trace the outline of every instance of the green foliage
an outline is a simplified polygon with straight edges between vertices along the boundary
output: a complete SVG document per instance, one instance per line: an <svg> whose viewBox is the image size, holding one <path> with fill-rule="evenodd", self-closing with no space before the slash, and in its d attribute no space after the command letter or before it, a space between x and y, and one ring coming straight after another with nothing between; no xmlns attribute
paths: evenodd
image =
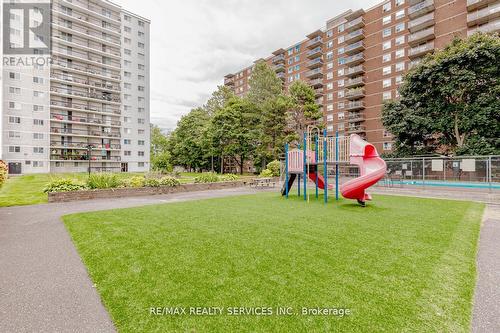
<svg viewBox="0 0 500 333"><path fill-rule="evenodd" d="M161 183L159 178L145 178L144 182L144 186L147 187L158 187L162 184Z"/></svg>
<svg viewBox="0 0 500 333"><path fill-rule="evenodd" d="M169 176L165 176L161 178L160 179L160 184L161 186L165 186L174 187L180 185L180 181L176 178Z"/></svg>
<svg viewBox="0 0 500 333"><path fill-rule="evenodd" d="M211 118L217 111L218 111L224 107L229 99L235 96L234 95L233 91L228 87L222 85L217 87L217 90L213 92L211 96L203 107L203 108Z"/></svg>
<svg viewBox="0 0 500 333"><path fill-rule="evenodd" d="M220 175L219 178L220 181L235 181L239 179L240 177L238 175L234 174L222 174L224 175Z"/></svg>
<svg viewBox="0 0 500 333"><path fill-rule="evenodd" d="M280 171L281 165L280 161L276 160L273 161L267 164L267 169L271 171L272 172L272 176L277 177L281 176L280 175Z"/></svg>
<svg viewBox="0 0 500 333"><path fill-rule="evenodd" d="M87 181L87 184L90 189L100 189L115 188L121 186L122 184L121 180L117 176L116 174L110 173L106 173L91 173Z"/></svg>
<svg viewBox="0 0 500 333"><path fill-rule="evenodd" d="M434 152L450 154L496 154L500 153L500 80L500 37L496 35L487 35L478 33L466 39L456 39L444 49L426 57L421 64L412 69L405 77L404 82L400 88L400 100L388 103L384 107L382 118L383 125L395 136L397 155L407 155Z"/></svg>
<svg viewBox="0 0 500 333"><path fill-rule="evenodd" d="M59 192L63 192L83 190L88 189L87 185L77 180L65 178L60 178L62 179L57 179L53 180L47 184L46 185L43 190L44 193Z"/></svg>
<svg viewBox="0 0 500 333"><path fill-rule="evenodd" d="M211 172L209 173L203 173L198 176L194 178L194 182L197 183L209 183L218 182L219 180L219 178L217 174L215 173L211 173Z"/></svg>
<svg viewBox="0 0 500 333"><path fill-rule="evenodd" d="M273 172L269 169L266 169L262 170L259 176L262 177L267 177L265 178L272 177L273 177Z"/></svg>
<svg viewBox="0 0 500 333"><path fill-rule="evenodd" d="M133 188L143 187L145 182L145 178L142 176L132 176L134 177L124 179L122 182L122 185L126 187L135 187Z"/></svg>
<svg viewBox="0 0 500 333"><path fill-rule="evenodd" d="M7 166L4 162L0 160L0 188L4 184L7 178L8 171L8 167Z"/></svg>
<svg viewBox="0 0 500 333"><path fill-rule="evenodd" d="M306 83L300 80L293 82L289 87L289 99L288 122L289 126L288 130L289 136L287 140L291 142L300 140L306 130L308 125L315 125L321 127L322 123L321 120L323 116L320 106L316 102L314 89Z"/></svg>

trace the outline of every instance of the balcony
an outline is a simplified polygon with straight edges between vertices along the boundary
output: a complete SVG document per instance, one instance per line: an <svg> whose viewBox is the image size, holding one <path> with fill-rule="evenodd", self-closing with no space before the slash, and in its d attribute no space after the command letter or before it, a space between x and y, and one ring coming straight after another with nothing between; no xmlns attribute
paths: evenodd
<svg viewBox="0 0 500 333"><path fill-rule="evenodd" d="M62 75L52 72L50 77L51 81L52 81L64 84L70 84L74 86L78 86L88 88L95 89L112 92L120 94L120 86L116 86L111 83L95 82L91 82L87 80L74 77L67 74L62 74Z"/></svg>
<svg viewBox="0 0 500 333"><path fill-rule="evenodd" d="M272 58L273 65L274 64L278 64L283 63L284 65L285 61L285 55L283 54L279 54L281 55L278 55Z"/></svg>
<svg viewBox="0 0 500 333"><path fill-rule="evenodd" d="M353 100L357 99L362 98L365 96L365 92L363 88L358 88L356 89L350 89L346 91L345 97L349 100Z"/></svg>
<svg viewBox="0 0 500 333"><path fill-rule="evenodd" d="M366 127L363 125L359 125L357 126L349 126L347 130L347 131L349 134L360 133L366 132Z"/></svg>
<svg viewBox="0 0 500 333"><path fill-rule="evenodd" d="M419 30L427 28L435 24L434 16L434 12L430 12L432 13L427 14L416 19L408 22L408 28L411 33L413 33Z"/></svg>
<svg viewBox="0 0 500 333"><path fill-rule="evenodd" d="M75 142L57 141L53 141L53 139L50 143L50 146L54 148L63 149L70 149L87 150L89 145L92 146L92 149L105 150L120 150L122 145L118 144L110 144L90 143L85 141L83 142Z"/></svg>
<svg viewBox="0 0 500 333"><path fill-rule="evenodd" d="M323 89L322 88L319 88L314 90L315 92L315 98L316 98L320 97L324 95L323 93Z"/></svg>
<svg viewBox="0 0 500 333"><path fill-rule="evenodd" d="M64 135L62 136L71 135L75 136L94 137L117 138L121 138L120 132L107 132L98 130L86 129L78 129L59 127L51 127L50 133L54 135Z"/></svg>
<svg viewBox="0 0 500 333"><path fill-rule="evenodd" d="M356 54L346 58L345 61L345 65L356 65L364 62L365 61L363 53L358 53Z"/></svg>
<svg viewBox="0 0 500 333"><path fill-rule="evenodd" d="M349 123L352 123L365 121L365 115L358 112L353 112L355 113L349 113L348 120Z"/></svg>
<svg viewBox="0 0 500 333"><path fill-rule="evenodd" d="M307 42L306 46L308 47L306 48L312 49L316 47L321 45L323 43L322 38L321 36L317 36Z"/></svg>
<svg viewBox="0 0 500 333"><path fill-rule="evenodd" d="M349 77L352 77L365 73L364 67L363 65L359 65L357 66L351 67L346 70L345 75Z"/></svg>
<svg viewBox="0 0 500 333"><path fill-rule="evenodd" d="M322 55L322 48L320 47L315 47L317 48L308 51L307 54L307 58L312 59L318 57Z"/></svg>
<svg viewBox="0 0 500 333"><path fill-rule="evenodd" d="M410 58L423 56L425 54L434 50L434 42L430 42L425 44L414 47L409 50L409 56Z"/></svg>
<svg viewBox="0 0 500 333"><path fill-rule="evenodd" d="M323 106L323 98L317 98L316 100L316 104L320 106Z"/></svg>
<svg viewBox="0 0 500 333"><path fill-rule="evenodd" d="M364 33L363 29L359 29L345 35L344 40L345 42L352 43L360 40L364 38Z"/></svg>
<svg viewBox="0 0 500 333"><path fill-rule="evenodd" d="M108 127L108 126L113 127L111 126L120 127L122 122L115 120L106 120L95 118L83 116L78 116L56 113L51 113L51 121L66 123L75 123L89 125L94 125Z"/></svg>
<svg viewBox="0 0 500 333"><path fill-rule="evenodd" d="M53 17L57 16L64 19L69 19L69 20L87 27L93 28L97 30L106 32L106 33L115 35L116 37L120 38L121 34L120 26L121 24L119 23L115 26L111 26L112 29L109 29L109 26L105 27L101 24L97 24L90 22L88 16L79 13L73 12L68 13L61 10L59 6L54 6L53 4L52 9L54 13Z"/></svg>
<svg viewBox="0 0 500 333"><path fill-rule="evenodd" d="M86 14L95 17L100 20L104 20L119 25L121 24L121 20L120 16L119 11L115 10L114 14L108 13L110 14L104 14L103 7L99 6L95 6L90 4L84 4L74 1L63 0L61 4L72 9Z"/></svg>
<svg viewBox="0 0 500 333"><path fill-rule="evenodd" d="M52 162L53 161L86 161L87 164L89 160L89 159L86 153L79 154L77 153L69 154L71 153L63 153L59 154L51 154L50 158ZM122 157L118 156L107 156L95 155L91 155L90 158L90 162L100 162L105 161L116 162L120 162Z"/></svg>
<svg viewBox="0 0 500 333"><path fill-rule="evenodd" d="M350 101L346 106L346 110L351 111L360 110L365 108L365 105L363 101Z"/></svg>
<svg viewBox="0 0 500 333"><path fill-rule="evenodd" d="M276 76L282 80L284 81L286 78L285 73L283 72L279 72L281 73L277 73Z"/></svg>
<svg viewBox="0 0 500 333"><path fill-rule="evenodd" d="M231 78L225 78L224 81L224 85L229 86L234 86L234 80Z"/></svg>
<svg viewBox="0 0 500 333"><path fill-rule="evenodd" d="M480 26L478 26L469 30L468 32L468 36L472 35L473 34L478 31L484 33L496 32L500 31L500 20L496 20Z"/></svg>
<svg viewBox="0 0 500 333"><path fill-rule="evenodd" d="M57 59L57 57L53 60L52 67L54 68L63 70L67 70L84 75L98 78L106 80L111 80L116 82L120 82L122 76L106 72L92 68L88 66L78 65Z"/></svg>
<svg viewBox="0 0 500 333"><path fill-rule="evenodd" d="M323 65L323 60L321 58L317 58L313 60L312 60L307 63L307 68L312 69L320 67L324 66Z"/></svg>
<svg viewBox="0 0 500 333"><path fill-rule="evenodd" d="M279 63L281 64L278 64L273 67L275 71L275 72L279 73L280 72L285 72L285 65L283 63Z"/></svg>
<svg viewBox="0 0 500 333"><path fill-rule="evenodd" d="M102 32L98 32L90 28L85 28L79 25L78 22L73 22L70 24L59 19L53 19L52 24L52 29L62 31L78 36L95 41L99 41L100 43L119 48L121 47L121 43L119 38L110 36L109 34L103 36Z"/></svg>
<svg viewBox="0 0 500 333"><path fill-rule="evenodd" d="M467 14L467 22L468 26L471 26L481 24L487 22L492 19L499 17L500 17L500 2L497 3L492 5L476 11Z"/></svg>
<svg viewBox="0 0 500 333"><path fill-rule="evenodd" d="M365 26L364 18L361 16L359 16L359 17L353 20L346 23L344 27L345 27L345 31L350 32L354 31L355 30L361 28Z"/></svg>
<svg viewBox="0 0 500 333"><path fill-rule="evenodd" d="M321 79L313 79L315 80L310 80L309 83L313 88L319 88L323 87L323 80Z"/></svg>
<svg viewBox="0 0 500 333"><path fill-rule="evenodd" d="M498 0L467 0L467 7L468 11L471 11L477 9L477 8L485 6L492 3L496 2Z"/></svg>
<svg viewBox="0 0 500 333"><path fill-rule="evenodd" d="M74 91L70 89L63 88L51 87L50 90L51 94L59 95L63 97L78 98L86 100L93 100L102 103L114 104L118 105L122 103L119 97L113 96L107 93L97 94L99 93L86 93L78 91Z"/></svg>
<svg viewBox="0 0 500 333"><path fill-rule="evenodd" d="M351 44L347 45L345 48L345 53L349 55L351 55L357 53L361 51L364 51L365 47L363 41L358 41L358 42Z"/></svg>
<svg viewBox="0 0 500 333"><path fill-rule="evenodd" d="M435 38L434 27L432 27L410 34L408 38L408 43L412 46L419 44L423 42L426 42Z"/></svg>
<svg viewBox="0 0 500 333"><path fill-rule="evenodd" d="M323 77L323 75L322 68L317 68L312 70L311 70L306 73L306 77L310 79L314 79Z"/></svg>
<svg viewBox="0 0 500 333"><path fill-rule="evenodd" d="M113 116L117 116L121 115L120 109L104 108L106 107L101 108L72 102L68 102L53 100L51 100L51 108L59 109L63 109L71 111L83 111L93 113Z"/></svg>
<svg viewBox="0 0 500 333"><path fill-rule="evenodd" d="M345 87L348 88L352 88L365 85L365 80L363 76L359 76L354 78L348 79L345 83Z"/></svg>
<svg viewBox="0 0 500 333"><path fill-rule="evenodd" d="M426 0L421 2L420 2L408 8L408 16L412 19L419 17L428 13L434 10L434 0Z"/></svg>
<svg viewBox="0 0 500 333"><path fill-rule="evenodd" d="M102 62L102 57L98 59L97 57L91 57L90 54L83 52L79 52L74 50L70 50L57 47L53 46L52 52L59 57L64 59L69 58L74 60L83 62L99 67L104 67L112 70L121 71L121 68L119 64L115 64L115 65Z"/></svg>
<svg viewBox="0 0 500 333"><path fill-rule="evenodd" d="M65 45L73 48L73 49L77 48L86 52L91 52L100 56L104 56L112 58L116 60L120 61L121 57L121 53L111 48L102 48L102 45L99 46L95 43L90 42L93 38L89 40L85 40L81 38L77 37L63 37L55 35L52 41L59 45Z"/></svg>

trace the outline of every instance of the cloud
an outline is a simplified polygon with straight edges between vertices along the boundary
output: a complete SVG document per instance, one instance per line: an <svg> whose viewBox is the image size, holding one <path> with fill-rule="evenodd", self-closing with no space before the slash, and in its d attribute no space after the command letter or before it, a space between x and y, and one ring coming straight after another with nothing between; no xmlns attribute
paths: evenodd
<svg viewBox="0 0 500 333"><path fill-rule="evenodd" d="M122 7L151 20L150 48L151 52L151 122L166 128L174 128L179 118L193 108L203 105L212 92L223 82L223 76L248 66L256 59L269 56L271 52L281 47L286 47L306 38L307 34L325 25L327 20L348 9L367 8L381 1L371 0L354 0L347 2L341 2L326 0L194 0L174 0L170 1L150 0L139 1L133 0L117 0Z"/></svg>

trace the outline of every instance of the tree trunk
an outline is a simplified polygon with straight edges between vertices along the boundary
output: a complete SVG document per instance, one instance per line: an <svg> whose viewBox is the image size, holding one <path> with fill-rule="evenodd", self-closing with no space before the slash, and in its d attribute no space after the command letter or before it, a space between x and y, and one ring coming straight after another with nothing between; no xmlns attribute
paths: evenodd
<svg viewBox="0 0 500 333"><path fill-rule="evenodd" d="M244 158L244 157L242 154L240 157L240 175L243 175Z"/></svg>

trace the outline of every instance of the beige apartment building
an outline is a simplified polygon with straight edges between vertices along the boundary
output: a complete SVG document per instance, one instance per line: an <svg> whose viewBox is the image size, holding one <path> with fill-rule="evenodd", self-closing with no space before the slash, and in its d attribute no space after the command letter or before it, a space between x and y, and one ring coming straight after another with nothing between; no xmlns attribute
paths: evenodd
<svg viewBox="0 0 500 333"><path fill-rule="evenodd" d="M406 71L420 61L428 53L443 47L456 36L465 37L477 31L486 32L495 32L500 30L500 1L482 0L388 0L367 9L349 10L327 21L324 27L306 35L306 38L289 47L277 49L264 60L275 69L277 74L283 81L285 89L295 80L305 80L315 89L318 104L322 105L324 116L324 122L330 136L338 131L340 135L358 134L376 145L380 152L391 152L393 140L391 134L384 129L381 122L381 114L384 101L398 98L398 88ZM237 95L242 96L249 90L248 82L254 64L224 77L224 84L232 88Z"/></svg>

